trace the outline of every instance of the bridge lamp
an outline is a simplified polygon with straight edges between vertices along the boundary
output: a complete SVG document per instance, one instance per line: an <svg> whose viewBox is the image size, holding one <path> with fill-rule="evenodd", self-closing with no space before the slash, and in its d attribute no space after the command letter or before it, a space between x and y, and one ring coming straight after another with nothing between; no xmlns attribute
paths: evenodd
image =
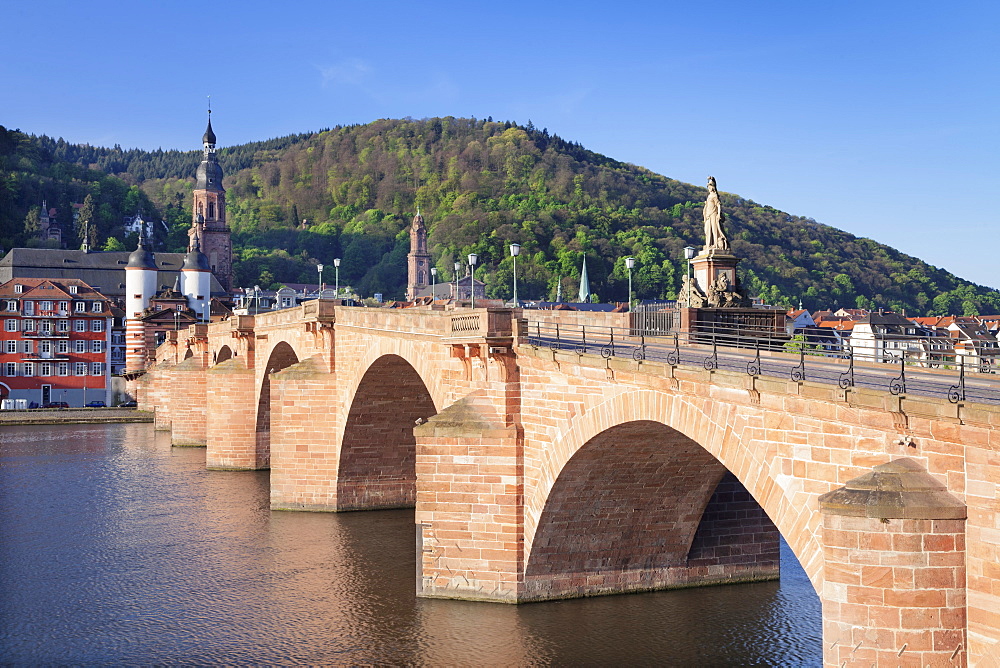
<svg viewBox="0 0 1000 668"><path fill-rule="evenodd" d="M317 265L317 269L319 276L319 287L318 298L322 298L322 294L323 286L322 277L324 266L321 262Z"/></svg>
<svg viewBox="0 0 1000 668"><path fill-rule="evenodd" d="M460 266L460 262L455 260L454 264L454 268L455 290L454 297L457 303L459 297L458 285Z"/></svg>
<svg viewBox="0 0 1000 668"><path fill-rule="evenodd" d="M691 294L693 290L693 287L691 283L691 261L695 255L696 249L691 246L684 247L684 255L687 261L688 277L687 307L691 308Z"/></svg>
<svg viewBox="0 0 1000 668"><path fill-rule="evenodd" d="M470 253L468 256L468 261L471 268L470 295L471 293L471 308L475 309L475 269L478 259L478 255L474 253Z"/></svg>
<svg viewBox="0 0 1000 668"><path fill-rule="evenodd" d="M635 265L635 258L630 256L625 258L625 263L628 270L628 312L631 313L632 301L632 271Z"/></svg>
<svg viewBox="0 0 1000 668"><path fill-rule="evenodd" d="M509 247L510 253L513 259L513 297L514 307L518 308L517 285L516 262L516 258L519 254L520 250L520 245L516 243L511 243Z"/></svg>
<svg viewBox="0 0 1000 668"><path fill-rule="evenodd" d="M432 278L432 290L431 297L432 295L432 300L436 299L435 278L436 280L437 268L431 266L430 271Z"/></svg>
<svg viewBox="0 0 1000 668"><path fill-rule="evenodd" d="M340 258L336 258L333 260L335 268L335 298L339 298L339 267L341 262Z"/></svg>

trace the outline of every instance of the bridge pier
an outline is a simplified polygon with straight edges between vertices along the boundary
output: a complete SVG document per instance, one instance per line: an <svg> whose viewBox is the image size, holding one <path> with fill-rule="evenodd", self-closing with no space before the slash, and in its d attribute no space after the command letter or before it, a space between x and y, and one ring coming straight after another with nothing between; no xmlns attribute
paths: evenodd
<svg viewBox="0 0 1000 668"><path fill-rule="evenodd" d="M207 375L201 356L194 356L183 361L170 369L171 381L170 385L171 391L169 416L171 423L171 444L177 446L206 446L207 388Z"/></svg>
<svg viewBox="0 0 1000 668"><path fill-rule="evenodd" d="M966 665L965 506L919 465L910 459L900 459L875 467L871 473L848 481L844 487L821 496L825 564L822 595L824 630L824 661L827 666L858 665L890 665L943 666Z"/></svg>
<svg viewBox="0 0 1000 668"><path fill-rule="evenodd" d="M339 407L332 404L337 396L336 375L326 371L322 364L310 358L272 374L270 387L271 399L270 430L271 508L277 510L339 511L337 491L339 449L336 442L339 431Z"/></svg>
<svg viewBox="0 0 1000 668"><path fill-rule="evenodd" d="M228 359L208 369L206 396L207 411L206 438L206 468L218 470L256 470L268 467L268 459L257 452L256 433L256 415L257 403L255 369L246 367L242 357Z"/></svg>
<svg viewBox="0 0 1000 668"><path fill-rule="evenodd" d="M470 395L460 400L414 430L417 440L417 486L416 517L418 554L417 594L424 597L455 598L516 603L523 580L523 484L521 478L523 450L523 437L515 426L506 425L493 411L485 397Z"/></svg>

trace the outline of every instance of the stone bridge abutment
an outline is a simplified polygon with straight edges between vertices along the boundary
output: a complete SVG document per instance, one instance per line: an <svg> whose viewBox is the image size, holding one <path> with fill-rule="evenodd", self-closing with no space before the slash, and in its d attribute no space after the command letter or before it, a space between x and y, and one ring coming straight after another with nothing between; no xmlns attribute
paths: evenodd
<svg viewBox="0 0 1000 668"><path fill-rule="evenodd" d="M784 537L804 568L823 604L825 661L829 665L960 665L980 663L997 652L1000 620L1000 410L994 407L826 385L532 347L519 338L519 312L359 309L318 302L311 306L214 324L200 339L173 345L196 351L190 359L167 355L140 383L143 406L157 409L157 425L172 428L175 442L197 440L199 418L209 466L216 468L271 468L271 505L276 510L340 511L416 506L419 596L514 602L771 578L778 574L778 534Z"/></svg>

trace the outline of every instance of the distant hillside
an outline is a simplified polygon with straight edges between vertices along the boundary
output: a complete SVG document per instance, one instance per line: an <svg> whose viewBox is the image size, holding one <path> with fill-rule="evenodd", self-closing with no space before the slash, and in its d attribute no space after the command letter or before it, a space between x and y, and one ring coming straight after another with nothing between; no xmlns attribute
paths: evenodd
<svg viewBox="0 0 1000 668"><path fill-rule="evenodd" d="M682 247L702 244L701 208L706 190L592 152L532 126L452 117L420 120L387 120L221 149L236 251L238 285L315 281L315 263L342 257L341 281L363 292L401 296L405 288L406 228L418 205L430 228L430 246L440 280L451 280L453 261L475 251L481 257L477 278L485 279L490 296L509 296L513 268L506 247L513 240L523 245L518 262L519 295L531 298L552 298L561 279L564 295L574 294L582 259L586 254L591 286L602 300L625 300L628 287L623 257L635 255L634 288L638 298L673 298L685 269ZM883 307L915 313L1000 313L1000 292L975 285L881 244L726 193L722 194L730 236L748 292L771 303L820 307ZM8 185L6 200L0 187L0 243L24 237L24 214L46 193L121 192L119 213L130 213L132 204L150 207L150 215L166 216L172 232L159 240L166 247L184 243L194 171L201 152L120 150L73 146L57 140L8 132L0 140L0 172ZM116 233L109 225L98 242ZM224 144L225 127L215 129Z"/></svg>

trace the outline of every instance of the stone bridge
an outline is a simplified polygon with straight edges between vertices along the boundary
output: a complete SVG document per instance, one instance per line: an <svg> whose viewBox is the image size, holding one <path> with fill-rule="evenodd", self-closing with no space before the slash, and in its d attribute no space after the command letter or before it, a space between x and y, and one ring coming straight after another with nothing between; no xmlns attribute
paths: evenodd
<svg viewBox="0 0 1000 668"><path fill-rule="evenodd" d="M273 510L336 511L415 507L418 569L416 590L419 596L515 602L776 578L779 532L792 548L822 600L826 665L994 665L1000 643L1000 407L850 388L533 347L525 335L532 313L501 309L445 310L351 308L313 300L293 309L246 316L172 333L136 389L141 407L155 411L157 429L170 429L175 445L206 445L209 469L269 469Z"/></svg>

